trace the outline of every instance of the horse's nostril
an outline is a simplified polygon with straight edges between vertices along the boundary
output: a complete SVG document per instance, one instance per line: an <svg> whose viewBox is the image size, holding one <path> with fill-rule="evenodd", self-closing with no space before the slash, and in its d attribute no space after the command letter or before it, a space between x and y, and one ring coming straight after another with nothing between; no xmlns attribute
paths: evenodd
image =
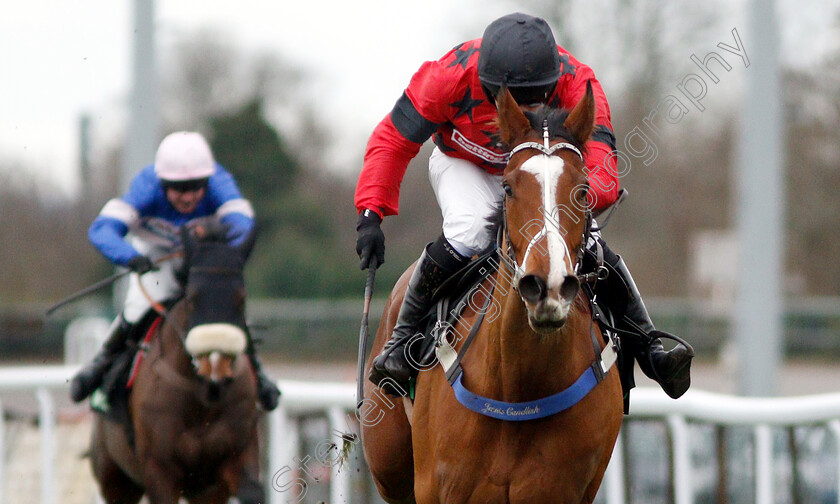
<svg viewBox="0 0 840 504"><path fill-rule="evenodd" d="M547 294L547 290L545 282L539 277L535 275L526 275L519 281L518 288L521 297L527 302L533 304L537 303L545 298Z"/></svg>
<svg viewBox="0 0 840 504"><path fill-rule="evenodd" d="M560 294L561 298L569 302L573 301L577 295L580 289L580 281L576 276L572 275L567 275L564 280L560 288Z"/></svg>

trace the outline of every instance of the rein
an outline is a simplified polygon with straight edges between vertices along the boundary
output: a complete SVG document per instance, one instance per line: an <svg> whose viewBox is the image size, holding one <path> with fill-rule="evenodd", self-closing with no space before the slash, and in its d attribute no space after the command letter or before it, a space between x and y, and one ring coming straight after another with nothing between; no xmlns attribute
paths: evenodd
<svg viewBox="0 0 840 504"><path fill-rule="evenodd" d="M142 276L138 276L138 280L139 290L150 304L151 308L169 325L177 332L181 340L185 340L186 335L184 329L180 325L175 323L168 315L168 310L159 302L153 299L144 286L142 282ZM164 353L163 337L161 338L161 343L160 350L162 356ZM147 348L141 348L141 351L146 352Z"/></svg>
<svg viewBox="0 0 840 504"><path fill-rule="evenodd" d="M532 249L537 242L546 236L547 230L545 224L540 230L530 241L520 264L518 262L512 245L507 227L506 209L507 197L505 194L502 205L502 220L497 239L497 246L501 259L513 274L513 288L517 289L518 282L524 276L525 266ZM581 240L575 254L574 270L578 279L582 284L595 282L600 279L605 278L606 269L603 265L603 251L599 242L595 240L597 266L595 271L587 274L580 274L583 257L583 250L587 243L592 228L593 218L592 211L587 208L585 215L585 222ZM549 146L549 132L547 122L543 121L543 143L529 141L517 145L510 151L510 157L518 152L529 149L537 150L546 156L550 156L563 149L570 150L576 154L582 162L584 158L579 149L567 142L560 142ZM567 253L571 257L566 242L562 240ZM548 192L547 181L544 188L544 192ZM548 211L547 205L544 201L544 211ZM544 180L548 180L547 175Z"/></svg>
<svg viewBox="0 0 840 504"><path fill-rule="evenodd" d="M168 316L168 310L159 302L153 299L142 283L142 275L138 279L139 289L143 296L149 303L152 309L166 321L175 328L182 340L185 339L186 334L183 327L173 322ZM209 267L199 266L189 268L189 272L208 274L220 276L223 275L236 275L241 274L239 270L232 268ZM162 261L183 255L183 251L163 257L158 263Z"/></svg>
<svg viewBox="0 0 840 504"><path fill-rule="evenodd" d="M611 332L607 332L607 341L602 351L599 346L594 319L590 323L590 335L595 353L595 359L571 386L555 394L534 401L518 402L505 402L481 396L470 391L463 385L463 371L461 361L483 321L494 294L496 282L494 281L485 301L460 351L456 352L446 337L447 331L439 332L435 347L435 352L457 399L462 405L479 414L506 421L525 421L548 417L574 406L603 380L618 358L618 345ZM525 265L532 248L541 239L547 235L546 225L529 241L521 265L517 262L507 227L506 209L507 199L506 195L502 205L502 220L497 237L497 250L502 263L513 273L513 288L517 290L518 281L523 277ZM575 275L582 284L591 284L604 277L603 250L599 242L595 240L597 268L593 273L580 274L585 249L592 227L592 212L587 208L582 238L576 250L574 267ZM543 144L528 141L512 148L511 155L526 149L535 149L548 156L562 149L573 150L583 162L583 156L575 146L564 142L549 146L549 135L547 123L543 122ZM547 176L545 176L544 199L548 199ZM566 241L562 240L567 253L571 257Z"/></svg>
<svg viewBox="0 0 840 504"><path fill-rule="evenodd" d="M168 316L168 311L164 305L153 298L149 293L143 284L142 279L142 275L138 275L137 280L139 289L144 298L149 302L150 306L163 320L174 328L182 340L185 339L185 333L183 328L176 324ZM180 250L166 255L157 260L154 264L159 264L165 261L184 256L184 250ZM161 344L161 352L162 354L164 349ZM145 348L141 350L145 352Z"/></svg>
<svg viewBox="0 0 840 504"><path fill-rule="evenodd" d="M447 338L448 330L439 331L435 344L435 353L458 402L472 411L490 417L507 421L526 421L548 417L572 407L585 397L589 392L603 380L618 358L618 344L612 333L606 333L607 341L603 350L599 352L598 338L595 329L594 319L590 323L590 335L595 351L595 359L571 386L555 394L534 401L518 402L505 402L482 396L469 391L463 384L463 370L461 362L478 331L491 304L495 292L496 280L494 280L484 302L472 327L460 350L456 351ZM477 284L475 292L481 287L482 283ZM593 316L601 312L593 310Z"/></svg>
<svg viewBox="0 0 840 504"><path fill-rule="evenodd" d="M139 289L143 296L149 303L151 307L160 317L164 321L175 330L183 345L185 345L187 333L184 327L174 321L169 315L169 310L161 303L153 299L145 287L142 282L142 275L138 279ZM185 390L189 390L191 382L185 379L178 373L163 361L157 361L153 366L163 378ZM238 275L242 271L232 268L194 266L189 268L189 273L195 273L217 275ZM165 355L164 338L160 338L160 348L161 356ZM148 346L143 345L140 350L145 353L148 349ZM171 258L176 255L172 254L166 258ZM162 325L160 329L162 332Z"/></svg>
<svg viewBox="0 0 840 504"><path fill-rule="evenodd" d="M168 310L163 304L155 300L149 293L143 284L141 274L138 278L139 289L141 293L148 302L153 310L177 332L183 342L186 338L186 331L180 324L176 324L168 315ZM196 266L190 268L188 271L193 272L216 275L235 275L241 273L237 270L232 268L208 267ZM162 257L157 263L184 255L182 251L181 251Z"/></svg>

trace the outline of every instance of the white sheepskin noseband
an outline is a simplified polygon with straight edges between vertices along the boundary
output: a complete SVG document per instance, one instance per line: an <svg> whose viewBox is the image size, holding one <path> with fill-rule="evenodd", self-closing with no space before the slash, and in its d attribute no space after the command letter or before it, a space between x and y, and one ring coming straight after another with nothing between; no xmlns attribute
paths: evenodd
<svg viewBox="0 0 840 504"><path fill-rule="evenodd" d="M243 330L235 325L222 323L199 325L191 329L188 334L185 343L186 350L194 357L208 354L217 351L229 355L237 355L241 353L245 350L247 342L247 338Z"/></svg>

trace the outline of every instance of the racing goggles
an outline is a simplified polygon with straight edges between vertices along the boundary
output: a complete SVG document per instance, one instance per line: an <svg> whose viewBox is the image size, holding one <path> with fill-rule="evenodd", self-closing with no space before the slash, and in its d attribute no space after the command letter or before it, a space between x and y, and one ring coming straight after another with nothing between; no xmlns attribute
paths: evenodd
<svg viewBox="0 0 840 504"><path fill-rule="evenodd" d="M206 188L208 184L208 178L197 179L176 181L161 180L161 182L164 189L168 190L170 189L180 193L193 192L199 191Z"/></svg>

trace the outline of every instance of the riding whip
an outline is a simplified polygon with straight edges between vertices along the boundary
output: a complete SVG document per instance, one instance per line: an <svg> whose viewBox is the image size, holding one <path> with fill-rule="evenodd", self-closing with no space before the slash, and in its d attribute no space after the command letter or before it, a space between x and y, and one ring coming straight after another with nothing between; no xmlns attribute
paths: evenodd
<svg viewBox="0 0 840 504"><path fill-rule="evenodd" d="M358 409L364 399L364 366L367 350L368 328L368 318L374 283L376 269L378 265L375 256L370 260L368 277L366 282L365 291L364 305L359 338L359 345L357 361L357 385L356 404Z"/></svg>
<svg viewBox="0 0 840 504"><path fill-rule="evenodd" d="M78 299L83 297L111 284L132 272L131 270L126 270L114 274L83 289L61 301L50 307L46 311L46 316L48 316L58 309Z"/></svg>
<svg viewBox="0 0 840 504"><path fill-rule="evenodd" d="M132 270L128 269L113 274L81 290L50 307L46 311L45 315L48 316L58 309L68 304L111 284L132 272ZM179 256L183 254L180 250L160 258L153 264L157 265L165 261Z"/></svg>

